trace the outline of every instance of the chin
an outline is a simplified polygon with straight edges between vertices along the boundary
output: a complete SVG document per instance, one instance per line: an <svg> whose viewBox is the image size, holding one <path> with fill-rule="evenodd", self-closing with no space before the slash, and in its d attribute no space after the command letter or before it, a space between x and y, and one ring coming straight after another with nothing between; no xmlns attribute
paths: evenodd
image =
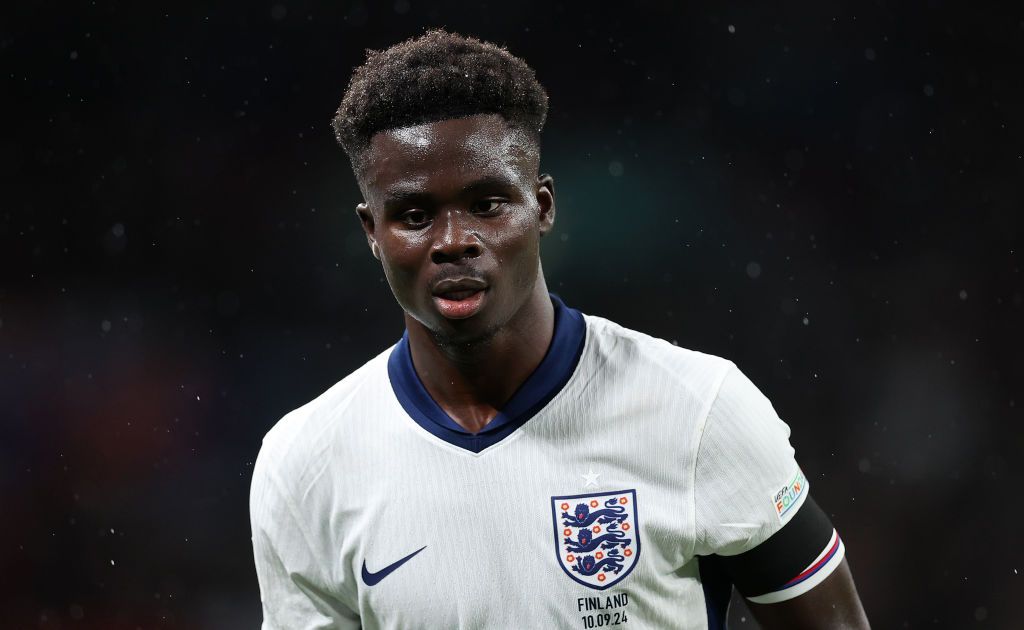
<svg viewBox="0 0 1024 630"><path fill-rule="evenodd" d="M502 326L494 324L489 325L480 317L475 317L463 320L451 320L437 316L440 321L433 325L426 326L440 347L470 347L488 343L497 333Z"/></svg>

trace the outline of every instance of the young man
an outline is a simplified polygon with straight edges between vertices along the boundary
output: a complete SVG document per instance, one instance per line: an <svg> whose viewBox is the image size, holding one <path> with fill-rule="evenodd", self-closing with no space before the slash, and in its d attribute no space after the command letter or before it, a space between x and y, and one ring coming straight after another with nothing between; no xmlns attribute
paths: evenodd
<svg viewBox="0 0 1024 630"><path fill-rule="evenodd" d="M267 435L256 463L251 495L252 536L266 628L722 628L733 583L747 597L761 625L771 628L867 628L839 538L825 514L815 504L788 440L789 429L754 385L730 361L685 349L573 309L548 292L539 257L539 240L551 230L555 216L553 179L538 172L539 135L547 113L547 96L525 62L494 45L436 30L370 56L355 72L333 123L338 139L349 155L364 198L355 211L404 315L407 330L400 340L311 402L286 415Z"/></svg>

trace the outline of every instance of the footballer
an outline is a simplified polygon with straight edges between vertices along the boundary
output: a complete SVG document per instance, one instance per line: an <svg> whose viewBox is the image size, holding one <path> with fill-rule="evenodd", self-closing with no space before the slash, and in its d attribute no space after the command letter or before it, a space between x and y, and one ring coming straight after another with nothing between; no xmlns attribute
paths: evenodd
<svg viewBox="0 0 1024 630"><path fill-rule="evenodd" d="M265 629L386 628L724 628L729 597L736 587L764 628L867 628L868 623L847 565L843 540L811 496L809 480L795 459L788 428L756 386L729 360L683 348L575 309L549 290L541 267L540 240L553 229L556 212L553 178L539 172L540 134L547 115L547 95L527 63L494 44L436 29L380 52L372 51L354 72L331 126L349 157L363 197L355 212L405 319L402 337L312 401L287 414L267 433L255 465L250 498L252 537Z"/></svg>

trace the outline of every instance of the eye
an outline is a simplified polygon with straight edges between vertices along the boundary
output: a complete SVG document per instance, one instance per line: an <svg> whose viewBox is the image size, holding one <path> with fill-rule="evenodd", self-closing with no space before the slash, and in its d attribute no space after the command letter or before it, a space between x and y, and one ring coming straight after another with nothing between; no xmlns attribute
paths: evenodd
<svg viewBox="0 0 1024 630"><path fill-rule="evenodd" d="M474 211L481 214L495 214L504 204L506 200L500 199L486 199L478 202L474 204Z"/></svg>
<svg viewBox="0 0 1024 630"><path fill-rule="evenodd" d="M418 209L411 209L400 215L400 220L407 225L413 227L420 227L425 225L429 222L429 218L424 210Z"/></svg>

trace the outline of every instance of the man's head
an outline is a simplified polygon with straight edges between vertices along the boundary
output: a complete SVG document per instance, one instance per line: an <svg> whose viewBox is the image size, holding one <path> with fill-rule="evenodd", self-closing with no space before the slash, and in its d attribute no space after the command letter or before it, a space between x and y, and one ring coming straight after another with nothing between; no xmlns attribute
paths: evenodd
<svg viewBox="0 0 1024 630"><path fill-rule="evenodd" d="M356 175L360 180L372 138L378 132L430 122L486 113L499 114L511 126L521 130L539 146L539 135L546 120L549 101L546 92L536 79L534 71L521 59L494 44L432 28L422 36L401 42L383 51L367 50L366 63L356 68L332 123L336 138L351 159Z"/></svg>
<svg viewBox="0 0 1024 630"><path fill-rule="evenodd" d="M356 69L333 123L337 139L349 154L365 200L356 209L372 251L381 262L395 297L405 311L444 344L474 343L488 338L508 323L539 288L539 238L550 230L554 216L553 182L550 176L538 176L539 135L547 113L547 96L524 61L494 45L435 29L382 52L369 51L366 64Z"/></svg>

